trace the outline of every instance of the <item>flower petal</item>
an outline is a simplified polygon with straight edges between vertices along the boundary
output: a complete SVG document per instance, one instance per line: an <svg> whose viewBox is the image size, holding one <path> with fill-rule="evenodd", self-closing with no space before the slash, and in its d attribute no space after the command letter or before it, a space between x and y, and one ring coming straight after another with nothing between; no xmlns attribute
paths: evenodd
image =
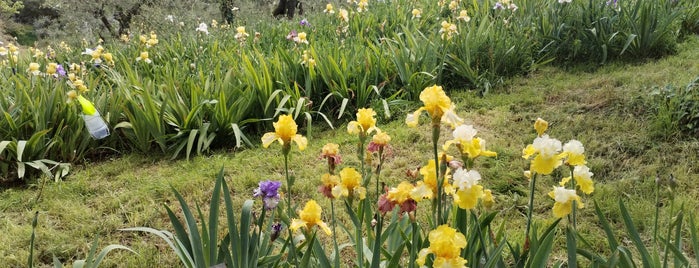
<svg viewBox="0 0 699 268"><path fill-rule="evenodd" d="M278 139L278 137L275 132L267 132L269 133L265 133L262 138L261 137L263 147L266 148L276 140Z"/></svg>
<svg viewBox="0 0 699 268"><path fill-rule="evenodd" d="M292 141L296 143L301 151L305 150L306 146L307 148L307 142L308 144L306 137L301 136L303 135L296 134L292 139Z"/></svg>

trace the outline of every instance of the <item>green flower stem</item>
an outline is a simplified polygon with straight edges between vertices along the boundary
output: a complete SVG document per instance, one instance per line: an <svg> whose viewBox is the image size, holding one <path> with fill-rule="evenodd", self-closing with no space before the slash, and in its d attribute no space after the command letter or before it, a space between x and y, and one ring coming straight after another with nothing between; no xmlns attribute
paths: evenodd
<svg viewBox="0 0 699 268"><path fill-rule="evenodd" d="M440 171L438 149L438 142L440 134L440 125L438 120L437 123L433 122L432 127L432 135L433 149L435 164L435 169L437 184L437 201L436 212L435 227L443 224L442 219L442 202L443 188L444 180L439 175Z"/></svg>
<svg viewBox="0 0 699 268"><path fill-rule="evenodd" d="M654 233L653 237L654 241L654 244L657 244L658 221L659 217L659 206L660 198L659 193L660 187L659 182L659 178L656 178L655 191L655 210L654 229Z"/></svg>
<svg viewBox="0 0 699 268"><path fill-rule="evenodd" d="M576 225L577 222L576 218L577 208L577 201L575 200L573 200L572 205L572 222L573 230L577 230ZM574 177L574 167L572 166L570 167L571 177L572 189L576 191L576 195L577 194L576 181Z"/></svg>
<svg viewBox="0 0 699 268"><path fill-rule="evenodd" d="M292 209L291 200L291 190L293 181L290 180L288 164L288 158L290 150L290 146L286 145L283 148L285 174L287 185L287 214L290 221L295 214ZM299 264L297 259L296 250L296 246L293 241L293 234L290 228L286 228L288 229L289 238L290 242L289 253L290 258L293 259L294 264L298 267Z"/></svg>
<svg viewBox="0 0 699 268"><path fill-rule="evenodd" d="M530 196L528 206L528 211L526 224L525 235L525 241L529 239L529 235L531 226L532 218L533 205L534 201L534 195L536 179L538 174L533 172L532 177L530 183Z"/></svg>
<svg viewBox="0 0 699 268"><path fill-rule="evenodd" d="M381 146L378 151L379 163L376 170L376 200L374 200L376 204L377 204L380 194L381 196L380 189L380 185L379 187L380 181L379 179L383 163L383 156L384 148L385 147Z"/></svg>
<svg viewBox="0 0 699 268"><path fill-rule="evenodd" d="M417 267L416 262L418 248L419 232L418 228L418 224L414 219L412 222L412 235L410 251L410 258L408 267L411 268L415 268Z"/></svg>
<svg viewBox="0 0 699 268"><path fill-rule="evenodd" d="M340 260L339 255L340 257L339 247L337 242L336 227L336 219L334 205L334 199L330 200L331 207L332 227L333 238L334 246L334 267L340 267Z"/></svg>

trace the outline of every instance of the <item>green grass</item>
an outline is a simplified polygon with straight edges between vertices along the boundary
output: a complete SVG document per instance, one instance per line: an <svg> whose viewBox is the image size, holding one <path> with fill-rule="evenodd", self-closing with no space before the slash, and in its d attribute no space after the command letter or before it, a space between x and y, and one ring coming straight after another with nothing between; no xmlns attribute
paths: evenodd
<svg viewBox="0 0 699 268"><path fill-rule="evenodd" d="M544 67L527 76L509 80L504 88L482 97L468 91L450 92L458 113L479 130L479 136L486 140L489 149L498 152L498 158L478 160L476 166L483 176L482 184L494 190L500 215L495 222L496 226L506 220L508 240L522 243L527 197L527 182L521 174L529 166L521 156L521 149L535 137L531 124L539 116L551 123L549 134L564 141L575 138L583 142L596 185L596 193L583 199L587 207L579 212L579 232L601 251L605 248L605 239L594 214L592 199L599 203L619 235L623 235L623 224L616 205L618 198L623 198L645 239L652 235L654 207L653 185L657 173L665 180L672 173L679 183L677 201L689 208L698 207L699 185L696 179L699 143L696 138L678 135L666 136L655 126L654 105L649 94L653 86L684 85L699 74L699 41L695 38L681 45L678 55L633 65L611 64L593 70ZM239 205L250 197L258 181L268 179L284 181L283 162L279 147L276 143L269 149L256 148L232 152L221 152L187 161L167 161L161 156L128 155L78 167L61 182L36 183L25 188L0 189L0 266L25 266L28 254L33 211L39 210L35 255L40 263L49 264L53 254L65 263L86 256L95 235L100 235L100 247L116 243L132 247L139 255L116 250L104 262L106 267L119 266L131 267L178 266L178 261L168 247L156 237L140 233L122 232L117 229L140 226L168 229L170 225L163 204L178 208L170 187L175 187L190 203L207 204L217 172L223 165L233 199ZM317 158L321 148L327 142L339 143L344 162L341 166L357 166L355 138L347 134L343 125L334 130L314 131L305 152L292 151L291 169L297 178L293 195L298 204L311 198L318 199L328 213L330 204L316 191L325 163ZM405 171L424 165L431 156L428 127L424 124L417 129L407 128L403 122L405 111L393 110L394 118L380 120L379 126L392 136L393 156L386 163L381 177L389 186L405 179ZM558 175L539 179L533 217L539 222L553 221L550 209L553 202L546 196ZM565 235L557 235L555 257L564 258ZM444 129L441 142L451 134ZM665 215L661 210L661 227Z"/></svg>

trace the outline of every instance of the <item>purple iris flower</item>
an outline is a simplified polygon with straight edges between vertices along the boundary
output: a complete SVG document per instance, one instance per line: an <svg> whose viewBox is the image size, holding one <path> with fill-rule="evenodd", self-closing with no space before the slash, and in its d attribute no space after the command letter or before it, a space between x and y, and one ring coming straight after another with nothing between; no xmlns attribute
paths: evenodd
<svg viewBox="0 0 699 268"><path fill-rule="evenodd" d="M66 76L67 73L66 72L62 65L58 64L56 70L56 74L59 76Z"/></svg>
<svg viewBox="0 0 699 268"><path fill-rule="evenodd" d="M280 233L283 228L284 227L280 224L282 223L276 223L272 224L272 231L270 237L271 241L275 241L279 236Z"/></svg>
<svg viewBox="0 0 699 268"><path fill-rule="evenodd" d="M300 21L300 25L302 26L306 26L310 27L311 26L309 22L305 19L303 19Z"/></svg>
<svg viewBox="0 0 699 268"><path fill-rule="evenodd" d="M254 190L253 197L262 197L264 204L265 209L270 210L276 208L280 198L278 191L282 184L280 181L272 181L268 180L266 181L260 181L258 188Z"/></svg>

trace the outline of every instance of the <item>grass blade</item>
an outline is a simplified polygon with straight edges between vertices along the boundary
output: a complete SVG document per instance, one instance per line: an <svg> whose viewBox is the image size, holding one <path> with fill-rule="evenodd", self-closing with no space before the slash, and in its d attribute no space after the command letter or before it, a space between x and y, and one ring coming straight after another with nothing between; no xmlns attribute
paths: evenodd
<svg viewBox="0 0 699 268"><path fill-rule="evenodd" d="M633 222L624 204L623 200L619 199L619 204L623 220L626 227L627 231L633 242L636 247L640 253L642 262L644 267L651 267L651 258L650 254L647 249L643 243Z"/></svg>

